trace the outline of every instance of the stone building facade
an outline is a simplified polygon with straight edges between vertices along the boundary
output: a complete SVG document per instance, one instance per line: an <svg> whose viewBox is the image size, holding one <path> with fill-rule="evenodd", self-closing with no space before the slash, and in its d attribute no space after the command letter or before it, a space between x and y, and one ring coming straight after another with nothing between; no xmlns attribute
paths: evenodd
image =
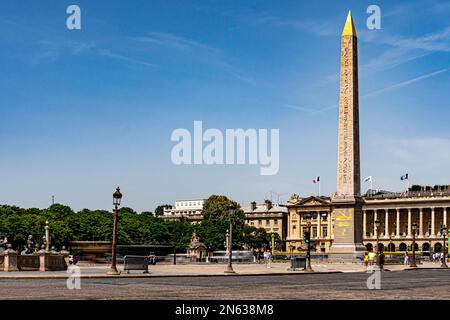
<svg viewBox="0 0 450 320"><path fill-rule="evenodd" d="M185 200L175 200L175 206L170 208L164 208L163 215L159 217L166 220L180 220L182 217L192 223L199 223L203 219L202 212L203 207L205 199L189 199Z"/></svg>
<svg viewBox="0 0 450 320"><path fill-rule="evenodd" d="M245 216L245 223L248 225L253 226L257 228L264 228L267 233L277 233L279 237L282 241L286 240L287 232L287 208L273 203L269 200L265 200L265 204L258 204L255 202L251 202L250 206L243 209Z"/></svg>
<svg viewBox="0 0 450 320"><path fill-rule="evenodd" d="M363 201L363 243L368 251L376 250L377 233L375 221L380 220L380 226L378 231L379 245L386 251L411 251L413 240L413 223L417 224L417 228L415 241L417 251L432 252L441 252L443 245L443 236L441 232L441 225L447 225L450 211L450 190L443 191L432 191L393 193L388 193L362 197ZM303 217L303 213L313 213L315 217L311 220L311 241L314 251L328 253L334 239L334 225L338 223L333 211L333 204L330 197L313 197L303 198L293 195L287 205L288 212L286 245L288 252L297 252L305 249L303 238L307 223Z"/></svg>

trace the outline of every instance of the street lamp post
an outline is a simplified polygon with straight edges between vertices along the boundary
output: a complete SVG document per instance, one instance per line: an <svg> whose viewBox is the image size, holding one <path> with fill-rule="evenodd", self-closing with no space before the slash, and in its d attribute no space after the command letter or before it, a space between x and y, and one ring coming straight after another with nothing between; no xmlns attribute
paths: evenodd
<svg viewBox="0 0 450 320"><path fill-rule="evenodd" d="M441 233L443 236L443 257L441 267L444 268L448 268L447 263L446 265L447 248L446 243L447 229L446 225L442 225L441 228Z"/></svg>
<svg viewBox="0 0 450 320"><path fill-rule="evenodd" d="M412 225L413 238L412 249L412 262L410 265L411 268L417 268L416 262L415 247L416 234L418 226L416 222L415 221Z"/></svg>
<svg viewBox="0 0 450 320"><path fill-rule="evenodd" d="M380 266L379 251L379 234L380 220L376 220L375 222L376 230L376 264L379 268Z"/></svg>
<svg viewBox="0 0 450 320"><path fill-rule="evenodd" d="M108 272L109 275L118 275L120 274L116 266L116 258L117 236L117 228L118 212L118 208L120 205L122 194L120 193L120 189L118 186L116 190L113 194L114 216L113 236L112 249L112 261L110 269Z"/></svg>
<svg viewBox="0 0 450 320"><path fill-rule="evenodd" d="M229 211L229 226L228 245L228 255L229 253L227 269L223 272L228 273L235 273L232 266L232 226L233 228L232 221L232 217L234 214L234 210L230 208Z"/></svg>
<svg viewBox="0 0 450 320"><path fill-rule="evenodd" d="M311 220L313 216L312 214L308 212L303 215L303 217L306 221L307 225L307 233L305 237L305 241L307 242L307 262L305 271L308 272L313 272L313 270L311 266L311 248L310 244L311 234Z"/></svg>

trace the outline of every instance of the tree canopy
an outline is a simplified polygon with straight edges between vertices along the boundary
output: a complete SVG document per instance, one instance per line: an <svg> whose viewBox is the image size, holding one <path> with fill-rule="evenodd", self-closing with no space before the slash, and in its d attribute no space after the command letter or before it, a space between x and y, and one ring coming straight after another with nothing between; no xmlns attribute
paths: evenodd
<svg viewBox="0 0 450 320"><path fill-rule="evenodd" d="M118 210L118 244L130 245L135 244L162 244L175 245L178 252L183 252L188 245L194 230L199 236L201 241L214 250L224 250L226 232L229 227L229 208L233 208L235 213L232 220L233 224L233 247L238 248L259 247L270 244L270 237L263 228L259 229L244 224L244 213L238 204L224 196L213 195L205 201L203 222L196 224L191 224L185 219L170 221L160 218L147 211L138 213L131 208L123 207ZM70 241L112 241L112 234L114 213L111 211L83 209L77 212L73 211L70 207L60 204L54 204L45 209L31 208L27 209L6 205L0 205L0 236L6 236L15 249L22 250L25 245L28 235L32 235L35 241L42 244L44 240L44 228L47 220L49 224L51 245L59 248L63 246L70 247Z"/></svg>

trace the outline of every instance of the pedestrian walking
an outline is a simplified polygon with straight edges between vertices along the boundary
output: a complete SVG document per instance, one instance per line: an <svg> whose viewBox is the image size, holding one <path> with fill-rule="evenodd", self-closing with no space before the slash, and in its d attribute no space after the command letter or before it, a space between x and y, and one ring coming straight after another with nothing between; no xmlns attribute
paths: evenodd
<svg viewBox="0 0 450 320"><path fill-rule="evenodd" d="M405 252L404 261L404 265L409 265L409 256L408 252Z"/></svg>
<svg viewBox="0 0 450 320"><path fill-rule="evenodd" d="M272 251L271 248L268 252L267 260L268 258L267 264L267 268L271 268L272 255Z"/></svg>
<svg viewBox="0 0 450 320"><path fill-rule="evenodd" d="M368 255L369 259L369 265L371 266L373 265L376 258L376 253L372 251L371 252L370 251Z"/></svg>
<svg viewBox="0 0 450 320"><path fill-rule="evenodd" d="M384 271L385 257L384 252L381 252L379 256L379 263L380 271Z"/></svg>
<svg viewBox="0 0 450 320"><path fill-rule="evenodd" d="M363 262L366 267L368 266L369 262L369 256L368 252L365 252L363 259Z"/></svg>
<svg viewBox="0 0 450 320"><path fill-rule="evenodd" d="M266 249L263 254L264 260L264 261L267 267L268 262L268 258L269 254L267 249Z"/></svg>

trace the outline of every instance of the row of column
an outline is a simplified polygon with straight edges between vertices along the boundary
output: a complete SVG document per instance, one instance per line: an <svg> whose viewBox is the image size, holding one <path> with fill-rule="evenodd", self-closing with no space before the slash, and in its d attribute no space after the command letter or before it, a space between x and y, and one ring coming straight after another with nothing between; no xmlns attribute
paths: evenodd
<svg viewBox="0 0 450 320"><path fill-rule="evenodd" d="M423 237L424 234L423 229L423 208L419 208L419 237ZM431 237L436 236L435 227L435 208L431 208ZM411 210L409 207L408 212L407 236L412 236L412 223ZM389 210L384 208L385 214L385 221L384 225L385 229L384 235L389 235ZM400 235L400 209L393 209L396 210L396 236L399 237ZM366 236L366 230L367 220L366 215L368 210L363 210L363 235ZM373 210L374 214L374 219L373 232L374 236L377 232L375 222L378 218L378 214L377 210ZM443 224L447 226L447 208L443 208Z"/></svg>

